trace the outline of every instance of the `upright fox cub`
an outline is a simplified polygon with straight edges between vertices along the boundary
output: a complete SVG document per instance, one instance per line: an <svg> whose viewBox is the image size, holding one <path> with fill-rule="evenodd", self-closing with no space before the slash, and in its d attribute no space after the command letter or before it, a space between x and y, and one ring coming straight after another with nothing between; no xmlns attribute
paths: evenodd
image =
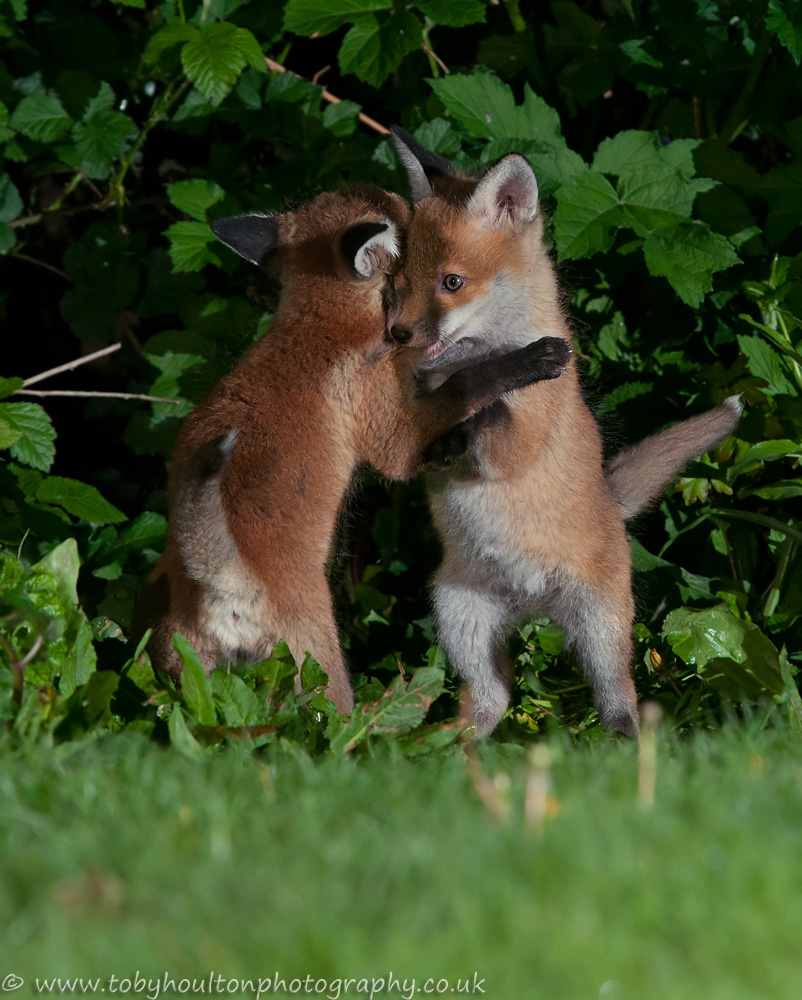
<svg viewBox="0 0 802 1000"><path fill-rule="evenodd" d="M374 189L364 188L322 195L294 212L270 217L251 215L215 222L211 228L222 241L254 263L265 263L278 272L284 289L271 329L184 422L170 466L168 546L149 583L140 615L142 626L155 626L150 648L155 664L177 677L182 667L170 641L177 630L191 641L209 671L224 661L264 659L282 636L299 662L309 650L329 674L328 694L341 712L349 711L354 701L339 643L325 571L339 508L356 466L366 460L391 477L404 478L416 473L423 447L439 434L514 389L561 373L569 355L563 343L541 341L484 367L461 370L424 398L412 400L413 369L429 344L428 336L398 337L409 345L401 349L388 333L388 310L394 306L393 277L410 211L402 198Z"/></svg>
<svg viewBox="0 0 802 1000"><path fill-rule="evenodd" d="M441 468L468 451L449 471L428 476L431 511L444 546L444 560L434 579L435 616L439 637L453 665L468 682L477 734L491 732L507 708L513 667L505 649L509 630L528 616L547 615L562 624L590 679L602 725L635 736L638 732L636 694L631 674L633 605L630 554L623 526L691 459L732 432L742 411L738 398L659 433L617 456L604 473L599 431L582 397L577 370L573 364L560 379L529 388L481 412L434 443L426 457ZM536 179L525 157L508 154L478 182L455 172L450 164L397 129L396 146L409 174L415 207L403 269L409 292L396 323L404 335L436 339L443 349L431 348L426 366L435 380L469 362L541 337L571 338L548 253L544 246Z"/></svg>

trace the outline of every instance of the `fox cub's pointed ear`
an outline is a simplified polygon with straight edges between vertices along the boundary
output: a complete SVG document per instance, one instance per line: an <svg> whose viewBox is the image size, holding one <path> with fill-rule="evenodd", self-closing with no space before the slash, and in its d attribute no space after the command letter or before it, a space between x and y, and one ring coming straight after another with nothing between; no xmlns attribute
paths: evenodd
<svg viewBox="0 0 802 1000"><path fill-rule="evenodd" d="M388 218L376 223L372 222L360 223L348 228L341 237L340 246L343 254L349 264L360 278L367 279L380 272L388 273L395 269L392 262L400 256L400 242L397 227Z"/></svg>
<svg viewBox="0 0 802 1000"><path fill-rule="evenodd" d="M394 125L391 129L396 150L408 174L412 198L415 203L433 195L432 181L438 177L454 174L454 168L447 160L423 146L404 130Z"/></svg>
<svg viewBox="0 0 802 1000"><path fill-rule="evenodd" d="M254 264L260 265L266 256L278 247L278 217L274 215L247 214L239 216L221 219L211 223L210 227L215 236L228 247Z"/></svg>
<svg viewBox="0 0 802 1000"><path fill-rule="evenodd" d="M501 159L479 183L467 204L467 209L469 213L494 227L501 226L511 222L531 222L536 218L538 210L538 188L536 178L528 161L520 154L511 154Z"/></svg>

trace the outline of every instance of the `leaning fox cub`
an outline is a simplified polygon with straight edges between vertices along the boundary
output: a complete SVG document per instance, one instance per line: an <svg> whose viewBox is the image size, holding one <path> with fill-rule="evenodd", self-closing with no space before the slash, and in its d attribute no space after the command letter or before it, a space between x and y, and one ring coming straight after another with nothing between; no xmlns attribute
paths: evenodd
<svg viewBox="0 0 802 1000"><path fill-rule="evenodd" d="M430 344L424 335L401 347L388 334L388 311L394 301L393 275L399 266L403 229L411 214L403 199L373 188L321 195L295 212L273 216L248 215L212 224L219 239L252 262L276 269L284 289L269 333L251 347L240 363L187 419L178 438L170 468L168 545L142 601L141 624L155 626L150 648L155 664L177 677L182 668L170 641L177 630L190 640L208 671L228 661L265 659L282 636L299 663L309 650L330 676L327 693L341 712L351 710L353 699L334 618L326 568L338 512L356 466L366 460L390 476L403 479L415 473L422 449L436 436L513 389L560 374L569 354L560 342L538 343L478 369L464 369L422 400L412 400L414 347Z"/></svg>
<svg viewBox="0 0 802 1000"><path fill-rule="evenodd" d="M617 456L604 473L599 431L582 397L575 365L559 379L529 388L485 410L436 441L426 454L430 465L453 468L429 476L428 489L433 517L444 546L444 560L434 580L435 619L441 641L454 667L468 682L477 734L492 732L507 708L513 669L505 648L508 631L528 616L547 615L563 625L591 683L602 725L636 736L638 731L636 695L631 673L633 608L630 554L623 521L640 511L689 459L714 445L734 430L742 410L736 396L713 410L669 428ZM426 365L435 381L468 363L543 337L571 338L543 237L536 179L525 157L507 155L478 183L454 171L450 164L398 130L396 145L409 174L415 207L403 273L410 288L397 323L404 336L423 336L441 343L442 351L431 349Z"/></svg>

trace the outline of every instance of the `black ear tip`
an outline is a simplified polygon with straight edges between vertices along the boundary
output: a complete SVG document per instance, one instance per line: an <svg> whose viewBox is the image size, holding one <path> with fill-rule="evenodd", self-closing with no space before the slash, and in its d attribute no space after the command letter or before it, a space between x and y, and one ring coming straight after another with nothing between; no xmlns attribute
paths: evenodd
<svg viewBox="0 0 802 1000"><path fill-rule="evenodd" d="M266 255L276 249L278 242L278 220L275 216L253 215L242 215L216 220L210 224L211 231L221 242L237 253L258 266Z"/></svg>
<svg viewBox="0 0 802 1000"><path fill-rule="evenodd" d="M390 126L390 130L394 137L402 142L406 145L414 144L415 141L411 135L405 130L399 126L395 125Z"/></svg>

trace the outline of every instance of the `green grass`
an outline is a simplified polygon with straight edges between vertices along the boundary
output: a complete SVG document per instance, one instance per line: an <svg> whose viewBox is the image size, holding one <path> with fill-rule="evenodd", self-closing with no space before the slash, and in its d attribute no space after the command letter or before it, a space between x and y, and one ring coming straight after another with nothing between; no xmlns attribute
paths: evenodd
<svg viewBox="0 0 802 1000"><path fill-rule="evenodd" d="M636 746L615 739L580 748L555 737L550 744L552 811L541 836L526 829L522 813L529 758L516 748L491 744L480 749L484 770L509 775L507 820L495 820L475 791L460 750L420 761L280 758L270 762L230 750L196 763L132 737L109 737L85 747L0 752L0 978L13 971L27 982L14 996L34 995L34 977L163 976L265 978L378 978L467 980L478 972L488 998L562 1000L597 997L654 1000L779 1000L799 996L802 957L802 743L783 729L757 733L734 726L721 732L660 741L655 808L638 807Z"/></svg>

